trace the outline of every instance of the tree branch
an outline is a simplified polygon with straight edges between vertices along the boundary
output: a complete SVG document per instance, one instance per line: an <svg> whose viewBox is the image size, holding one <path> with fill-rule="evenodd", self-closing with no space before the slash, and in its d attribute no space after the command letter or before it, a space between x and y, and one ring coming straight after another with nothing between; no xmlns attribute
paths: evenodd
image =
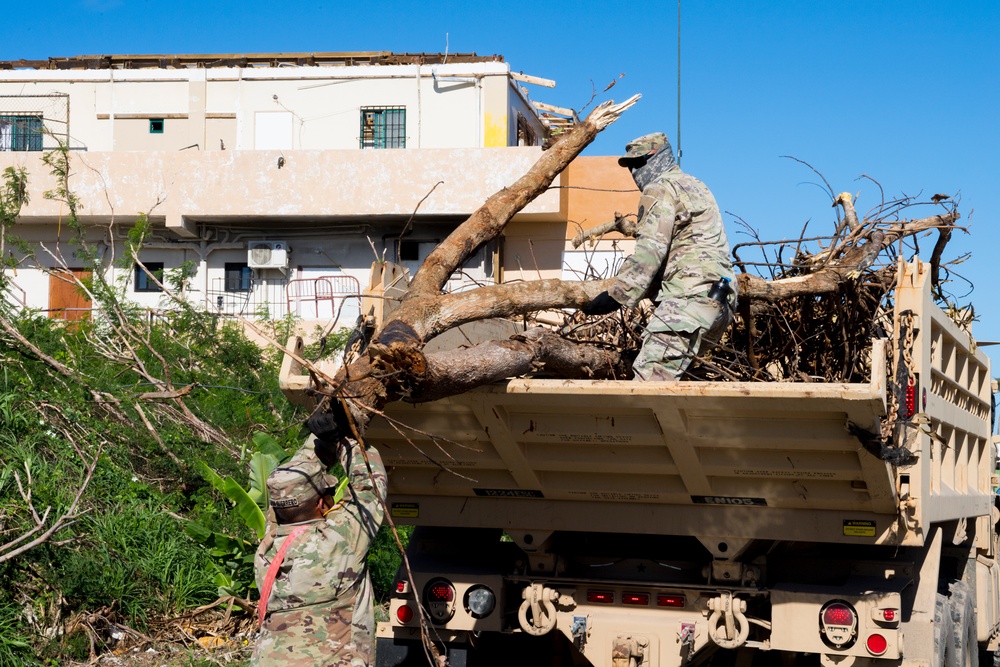
<svg viewBox="0 0 1000 667"><path fill-rule="evenodd" d="M562 170L605 128L619 118L622 113L636 103L640 96L636 95L617 105L609 101L595 108L585 120L577 124L541 156L528 172L513 184L488 198L484 204L432 251L414 277L404 302L437 296L451 275L476 248L497 237L512 217L547 189ZM406 319L406 311L394 315L393 319Z"/></svg>
<svg viewBox="0 0 1000 667"><path fill-rule="evenodd" d="M27 537L35 534L44 528L51 508L47 508L41 517L38 516L31 499L30 484L30 472L27 492L22 488L19 477L17 481L21 494L36 521L36 525L27 534L0 546L0 563L6 562L39 545L49 540L57 531L70 525L83 513L77 512L77 508L96 468L100 455L99 450L87 466L84 478L78 488L72 504L63 514L59 516L51 526L32 540L18 547L16 546Z"/></svg>

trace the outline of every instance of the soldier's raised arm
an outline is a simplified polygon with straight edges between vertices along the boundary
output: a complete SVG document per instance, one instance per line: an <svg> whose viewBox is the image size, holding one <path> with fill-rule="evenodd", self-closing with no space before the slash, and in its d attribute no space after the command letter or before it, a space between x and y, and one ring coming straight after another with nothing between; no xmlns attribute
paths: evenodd
<svg viewBox="0 0 1000 667"><path fill-rule="evenodd" d="M349 466L345 466L349 477L349 483L355 499L370 519L374 526L373 533L381 525L384 513L382 504L379 499L380 495L384 500L387 489L387 479L384 465L378 451L372 446L368 446L363 454L362 449L354 439L344 439L350 451ZM367 453L368 465L364 460ZM371 468L369 475L369 463Z"/></svg>

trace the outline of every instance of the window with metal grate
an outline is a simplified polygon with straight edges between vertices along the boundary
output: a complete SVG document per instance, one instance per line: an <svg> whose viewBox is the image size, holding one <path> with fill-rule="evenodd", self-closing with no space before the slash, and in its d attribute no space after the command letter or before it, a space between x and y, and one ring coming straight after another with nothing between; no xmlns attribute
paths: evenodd
<svg viewBox="0 0 1000 667"><path fill-rule="evenodd" d="M23 115L0 115L0 151L41 151L43 142L43 122L41 116Z"/></svg>
<svg viewBox="0 0 1000 667"><path fill-rule="evenodd" d="M361 149L405 148L406 131L406 108L401 106L386 106L384 107L362 107L360 119L360 145Z"/></svg>

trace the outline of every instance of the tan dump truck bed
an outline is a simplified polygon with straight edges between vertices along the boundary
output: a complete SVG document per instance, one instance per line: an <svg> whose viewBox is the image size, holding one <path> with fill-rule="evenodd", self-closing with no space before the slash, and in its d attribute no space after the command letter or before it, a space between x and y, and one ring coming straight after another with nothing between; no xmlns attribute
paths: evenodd
<svg viewBox="0 0 1000 667"><path fill-rule="evenodd" d="M390 492L395 516L433 525L500 526L510 529L634 532L788 538L788 522L803 522L802 533L844 533L843 517L851 517L871 539L889 529L899 500L891 467L868 452L847 425L876 433L886 409L882 377L871 384L653 383L595 381L515 380L426 405L396 405L389 415L415 430L396 430L382 419L370 426L367 439L378 446L390 471Z"/></svg>
<svg viewBox="0 0 1000 667"><path fill-rule="evenodd" d="M566 530L643 533L838 542L921 544L928 523L964 517L988 517L993 507L994 456L990 443L990 383L988 361L966 332L954 325L930 299L926 264L901 264L896 301L898 323L903 316L908 334L902 342L873 341L871 382L864 384L569 381L519 378L425 405L394 404L388 412L396 427L378 418L365 436L381 450L388 467L392 512L397 521L426 525L502 527L506 530ZM878 434L887 411L886 352L898 358L914 381L915 411L899 439L914 456L899 469L878 456L879 445L864 445L864 433Z"/></svg>

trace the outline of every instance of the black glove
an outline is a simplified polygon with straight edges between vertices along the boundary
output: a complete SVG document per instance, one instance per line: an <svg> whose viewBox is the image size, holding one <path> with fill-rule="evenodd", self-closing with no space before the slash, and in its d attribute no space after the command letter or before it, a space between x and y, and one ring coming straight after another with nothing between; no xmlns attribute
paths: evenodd
<svg viewBox="0 0 1000 667"><path fill-rule="evenodd" d="M314 448L315 453L322 463L329 469L340 463L340 450L342 446L342 438L343 432L337 421L335 414L322 412L311 415L306 421L306 426L316 437Z"/></svg>
<svg viewBox="0 0 1000 667"><path fill-rule="evenodd" d="M586 315L602 315L611 313L621 308L621 304L611 297L607 291L598 295L588 304L580 310Z"/></svg>
<svg viewBox="0 0 1000 667"><path fill-rule="evenodd" d="M338 441L342 435L342 431L334 414L323 412L325 413L315 413L306 420L306 428L319 439L333 443Z"/></svg>

